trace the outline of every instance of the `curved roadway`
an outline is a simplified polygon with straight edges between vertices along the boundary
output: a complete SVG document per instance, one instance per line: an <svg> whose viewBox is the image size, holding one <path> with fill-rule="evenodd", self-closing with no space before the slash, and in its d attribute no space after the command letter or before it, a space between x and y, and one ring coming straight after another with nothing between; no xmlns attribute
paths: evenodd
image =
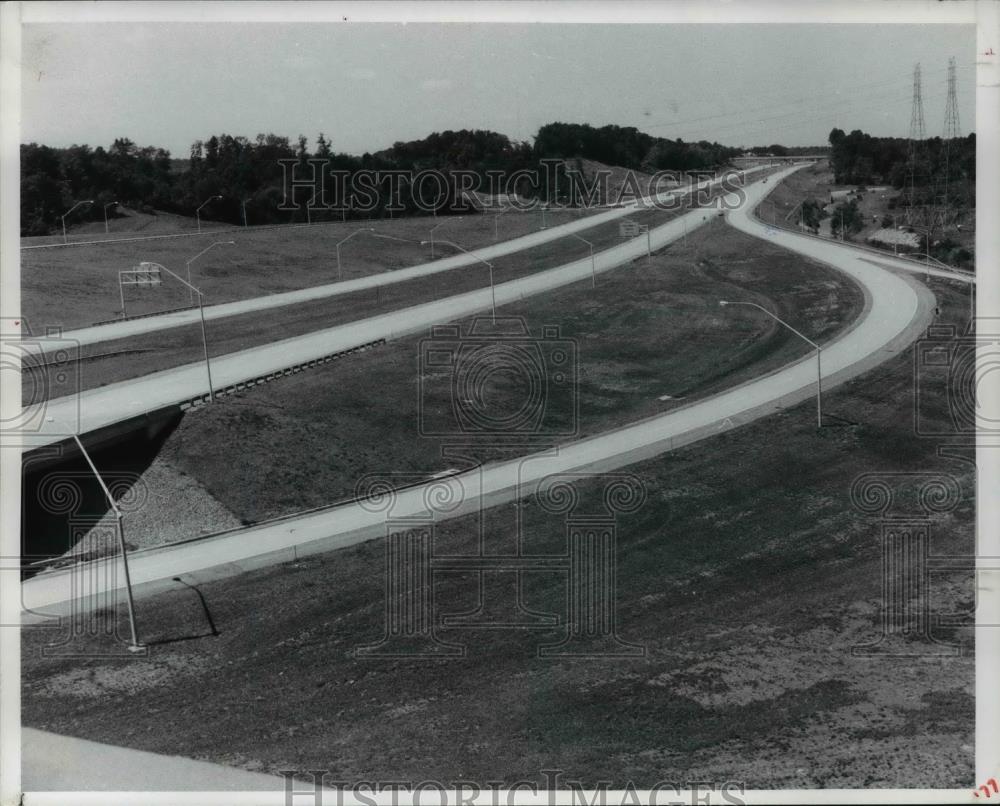
<svg viewBox="0 0 1000 806"><path fill-rule="evenodd" d="M477 257L464 253L402 269L374 274L370 276L204 307L205 320L218 319L337 296L402 282L477 263L478 259L489 260L532 248L624 217L638 210L644 202L635 201L603 212L506 241L472 250ZM199 322L199 310L194 308L157 315L82 328L61 333L57 343L61 346L68 339L83 345L144 334ZM701 181L693 188L666 192L657 196L660 202L682 197L697 190L717 186L723 179ZM44 336L25 343L23 350L29 354L36 354L44 349ZM743 172L748 174L769 168L764 166Z"/></svg>
<svg viewBox="0 0 1000 806"><path fill-rule="evenodd" d="M590 278L592 272L603 273L646 255L648 246L659 250L708 221L715 211L698 207L658 227L641 236L594 254L593 265L590 256L557 267L496 285L494 290L487 287L353 322L213 358L210 362L214 389L221 389L382 339L388 340L425 330L438 323L452 321L489 309L495 304L502 305ZM207 376L204 362L197 362L48 401L38 406L39 430L21 435L23 445L29 450L66 439L73 434L83 434L207 395ZM757 182L745 188L746 203L753 204L768 186Z"/></svg>
<svg viewBox="0 0 1000 806"><path fill-rule="evenodd" d="M605 471L621 467L746 423L775 410L805 400L815 394L815 359L811 354L771 373L687 406L615 430L512 461L488 465L397 492L390 511L353 502L207 538L131 553L132 581L138 595L150 594L178 585L171 578L181 575L200 580L223 576L357 543L384 533L386 518L426 517L428 495L455 503L446 516L453 517L521 497L550 474ZM823 388L829 388L878 364L916 339L933 317L934 298L927 288L912 278L873 264L867 255L841 245L767 227L752 217L750 211L770 188L757 184L748 189L748 204L728 215L729 223L737 229L825 263L847 274L863 288L866 298L865 310L853 326L823 346ZM67 611L75 586L114 575L97 572L84 574L78 569L45 572L23 584L23 603L30 619ZM891 258L879 263L909 271L923 271ZM92 589L76 589L73 607L80 607ZM118 561L113 558L93 564Z"/></svg>

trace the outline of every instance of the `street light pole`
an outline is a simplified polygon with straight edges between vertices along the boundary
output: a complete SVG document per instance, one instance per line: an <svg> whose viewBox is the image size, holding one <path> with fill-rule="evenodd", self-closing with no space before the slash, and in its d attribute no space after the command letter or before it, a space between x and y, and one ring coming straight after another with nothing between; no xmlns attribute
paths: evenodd
<svg viewBox="0 0 1000 806"><path fill-rule="evenodd" d="M576 233L570 233L570 236L584 243L589 246L592 272L592 287L596 288L596 267L594 251L594 244Z"/></svg>
<svg viewBox="0 0 1000 806"><path fill-rule="evenodd" d="M196 209L197 230L199 234L201 233L200 210L205 206L211 202L215 200L221 200L223 197L220 195L215 195L208 199Z"/></svg>
<svg viewBox="0 0 1000 806"><path fill-rule="evenodd" d="M131 644L128 651L137 652L141 651L146 648L139 643L134 604L127 554L123 523L123 515L87 451L84 447L78 435L74 434L73 438L91 470L94 474L116 517L116 529L124 572L131 637Z"/></svg>
<svg viewBox="0 0 1000 806"><path fill-rule="evenodd" d="M75 203L66 213L61 216L64 243L67 243L67 233L65 223L65 218L78 207L85 204L92 204L94 200L86 200Z"/></svg>
<svg viewBox="0 0 1000 806"><path fill-rule="evenodd" d="M107 235L109 232L107 213L108 207L118 205L118 201L113 201L113 202L106 204L103 209L104 215L105 231Z"/></svg>
<svg viewBox="0 0 1000 806"><path fill-rule="evenodd" d="M817 427L822 428L822 409L821 398L822 392L821 347L789 324L762 306L751 302L735 302L723 300L719 302L719 306L738 305L753 307L758 309L782 325L816 349L817 369L817 396L816 400L817 422Z"/></svg>
<svg viewBox="0 0 1000 806"><path fill-rule="evenodd" d="M203 295L202 291L188 282L178 275L161 264L149 262L145 262L139 265L145 265L154 266L164 271L190 289L198 295L201 331L203 339L203 346L208 384L208 388L210 401L214 403L216 401L210 366L210 359L207 341L207 335L203 304Z"/></svg>
<svg viewBox="0 0 1000 806"><path fill-rule="evenodd" d="M452 241L441 241L441 243L448 244L462 251L481 263L488 267L489 271L492 307L492 319L494 325L496 322L496 306L493 264L479 257L479 256L458 244ZM428 241L422 241L421 244L426 245Z"/></svg>
<svg viewBox="0 0 1000 806"><path fill-rule="evenodd" d="M338 277L338 281L342 281L342 272L340 250L341 245L357 235L366 232L373 232L375 228L369 227L360 229L354 231L344 238L339 241L335 244Z"/></svg>
<svg viewBox="0 0 1000 806"><path fill-rule="evenodd" d="M435 251L434 232L439 228L445 225L448 221L442 221L431 228L429 233L430 237L431 254L431 258L434 259L435 257Z"/></svg>
<svg viewBox="0 0 1000 806"><path fill-rule="evenodd" d="M194 286L190 284L192 279L191 270L191 264L198 258L214 247L220 245L235 245L235 240L214 242L186 262L187 276L187 283L189 287L190 301L192 305L194 301L193 295L194 293Z"/></svg>

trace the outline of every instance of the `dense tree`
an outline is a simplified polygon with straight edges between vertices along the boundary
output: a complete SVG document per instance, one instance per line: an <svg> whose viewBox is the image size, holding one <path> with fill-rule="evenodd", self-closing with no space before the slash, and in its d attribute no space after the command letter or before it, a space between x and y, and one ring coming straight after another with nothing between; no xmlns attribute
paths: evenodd
<svg viewBox="0 0 1000 806"><path fill-rule="evenodd" d="M314 177L312 159L323 160L328 170L347 173L347 182L326 181L326 195L316 202L337 207L330 210L310 208L310 220L353 215L343 210L339 191L361 169L417 173L433 169L443 175L445 182L427 181L416 187L395 187L402 205L393 214L425 212L430 204L438 210L458 210L456 171L473 171L483 192L515 192L523 196L543 195L555 201L555 186L521 179L511 188L507 180L529 170L545 177L540 161L549 157L578 164L582 158L643 171L714 169L726 164L740 150L705 141L687 142L654 137L631 127L607 126L597 128L584 124L553 123L540 127L532 145L489 130L436 131L424 139L394 143L390 148L357 156L335 152L325 133L319 133L312 154L305 134L293 140L274 134L259 134L253 139L219 132L193 142L186 159L172 159L168 151L150 146L141 147L127 138L117 138L108 149L78 145L58 150L34 143L22 146L22 234L35 235L58 230L59 217L79 199L95 199L94 205L76 210L74 220L101 220L104 205L112 201L145 212L166 211L189 215L215 195L223 196L202 209L202 217L240 224L245 206L248 224L306 221L305 201L314 195L308 186L296 190L294 211L288 183L308 181ZM389 183L384 181L376 214L387 214ZM558 188L566 194L565 165L557 169ZM367 210L355 212L358 217L373 214Z"/></svg>

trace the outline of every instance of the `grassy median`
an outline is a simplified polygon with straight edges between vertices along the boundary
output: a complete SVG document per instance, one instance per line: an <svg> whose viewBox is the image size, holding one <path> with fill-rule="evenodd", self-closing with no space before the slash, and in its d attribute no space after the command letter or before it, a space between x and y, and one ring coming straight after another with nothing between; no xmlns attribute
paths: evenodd
<svg viewBox="0 0 1000 806"><path fill-rule="evenodd" d="M781 366L810 349L771 320L749 308L720 308L718 299L752 300L771 309L817 340L827 339L858 316L863 299L856 287L834 271L730 229L720 219L657 255L599 277L596 290L586 281L500 309L500 318L515 317L530 333L526 340L548 376L564 369L549 365L553 345L565 344L577 356L563 383L548 388L539 419L528 434L535 448L611 429L670 409ZM443 445L468 444L465 455L483 460L511 454L466 438L462 424L449 417L457 401L464 411L514 415L530 395L521 366L505 373L502 353L479 364L474 354L455 368L421 369L421 358L442 345L427 332L232 396L188 414L161 450L160 459L198 481L237 518L247 523L352 498L356 483L364 474L393 470L428 475L457 466L442 455ZM474 370L484 365L497 373L479 382ZM492 442L524 444L524 433ZM477 393L484 402L467 405L465 395ZM487 333L492 329L488 315L476 321ZM545 326L556 330L554 339L543 339ZM464 339L473 324L460 322ZM515 446L516 456L530 449Z"/></svg>

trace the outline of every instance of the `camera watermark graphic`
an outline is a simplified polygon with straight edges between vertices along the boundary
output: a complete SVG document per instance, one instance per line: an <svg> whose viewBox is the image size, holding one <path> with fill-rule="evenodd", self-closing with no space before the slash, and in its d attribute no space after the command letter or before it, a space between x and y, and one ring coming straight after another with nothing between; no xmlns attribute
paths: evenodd
<svg viewBox="0 0 1000 806"><path fill-rule="evenodd" d="M364 478L358 489L360 505L385 516L385 619L382 639L357 649L358 657L418 657L465 656L468 646L453 636L460 630L543 628L563 630L561 639L536 646L538 656L615 657L644 655L645 648L628 642L618 635L617 604L617 516L636 512L646 500L646 491L640 479L628 474L558 474L516 486L515 499L532 501L546 514L561 517L564 547L561 553L530 553L524 550L519 519L517 550L505 553L488 553L486 536L481 534L474 553L445 553L437 547L438 522L468 512L484 512L478 494L469 490L483 490L481 468L425 484L415 483L409 474ZM550 614L527 607L523 599L523 574L553 574L565 584L563 614ZM434 595L439 578L450 573L474 576L479 605L468 612L442 613ZM584 483L601 488L583 503L576 487ZM503 587L487 584L490 575L500 575L511 585ZM503 602L490 601L493 595L501 595Z"/></svg>
<svg viewBox="0 0 1000 806"><path fill-rule="evenodd" d="M464 334L460 325L444 325L433 327L430 338L421 340L419 350L418 430L421 436L495 442L513 439L524 442L574 437L578 432L578 353L575 341L562 337L557 326L546 326L532 335L524 318L508 317L494 321L480 316Z"/></svg>
<svg viewBox="0 0 1000 806"><path fill-rule="evenodd" d="M1000 420L991 416L977 402L977 386L994 381L1000 371L1000 318L978 318L975 330L961 335L954 325L931 325L925 336L916 342L914 353L914 425L916 434L923 437L980 438L993 441L1000 436Z"/></svg>
<svg viewBox="0 0 1000 806"><path fill-rule="evenodd" d="M950 636L942 634L955 627L972 624L974 612L935 611L933 582L938 575L976 570L976 558L972 555L943 555L932 552L934 523L954 511L962 501L962 491L958 480L949 474L912 472L865 473L854 480L850 492L852 506L879 519L881 566L880 632L876 640L852 646L852 654L861 656L927 657L960 655L966 649Z"/></svg>
<svg viewBox="0 0 1000 806"><path fill-rule="evenodd" d="M347 781L324 769L302 770L279 770L284 779L285 806L346 806L352 804L395 806L514 806L527 801L554 806L561 804L572 806L635 806L640 803L655 806L712 806L718 804L741 806L746 803L744 782L732 781L717 782L702 780L675 781L657 780L651 782L598 780L591 783L569 778L562 769L541 769L537 778L506 781L486 781L429 779L419 780L379 780Z"/></svg>
<svg viewBox="0 0 1000 806"><path fill-rule="evenodd" d="M61 327L47 327L42 335L33 335L26 321L19 319L5 319L0 332L0 383L13 385L22 390L21 410L0 416L0 433L17 441L18 436L30 437L41 432L61 436L77 433L80 422L79 396L81 391L79 341L63 336Z"/></svg>

